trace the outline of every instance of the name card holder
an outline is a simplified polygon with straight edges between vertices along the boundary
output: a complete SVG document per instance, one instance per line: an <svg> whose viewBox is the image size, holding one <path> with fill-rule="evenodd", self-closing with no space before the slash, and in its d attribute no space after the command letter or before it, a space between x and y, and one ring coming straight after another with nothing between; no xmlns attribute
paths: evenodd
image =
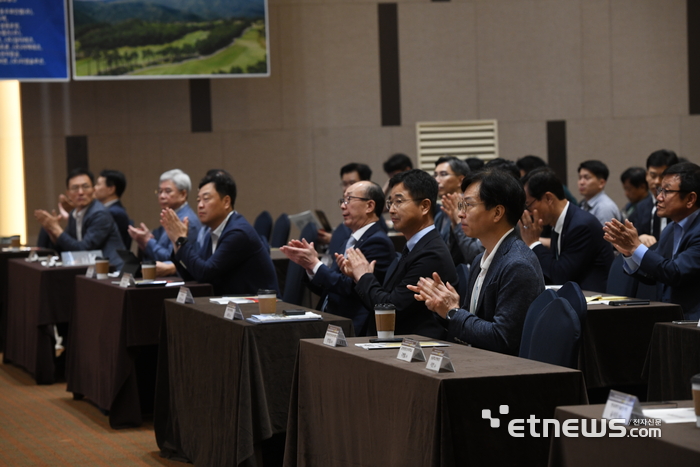
<svg viewBox="0 0 700 467"><path fill-rule="evenodd" d="M126 288L127 288L131 286L135 286L135 282L132 275L128 273L124 273L121 278L119 285L119 287Z"/></svg>
<svg viewBox="0 0 700 467"><path fill-rule="evenodd" d="M190 290L188 287L181 286L177 297L177 303L186 304L192 304L194 303L194 299Z"/></svg>
<svg viewBox="0 0 700 467"><path fill-rule="evenodd" d="M602 418L610 420L615 419L623 419L628 426L631 420L642 420L646 418L643 413L641 406L637 397L632 395L613 390L610 391L603 413Z"/></svg>
<svg viewBox="0 0 700 467"><path fill-rule="evenodd" d="M326 345L333 347L347 347L347 341L343 331L341 327L329 324L323 343Z"/></svg>
<svg viewBox="0 0 700 467"><path fill-rule="evenodd" d="M225 310L224 318L231 320L245 320L241 310L239 305L231 300L228 304Z"/></svg>
<svg viewBox="0 0 700 467"><path fill-rule="evenodd" d="M404 338L402 342L401 346L397 355L397 359L408 362L416 361L425 362L426 360L425 356L419 342L413 339L408 338Z"/></svg>
<svg viewBox="0 0 700 467"><path fill-rule="evenodd" d="M96 278L95 269L95 267L93 266L89 266L87 270L85 276L88 278Z"/></svg>
<svg viewBox="0 0 700 467"><path fill-rule="evenodd" d="M438 373L442 370L446 372L455 372L455 370L448 354L446 351L440 349L434 348L431 353L426 366L426 370L433 371Z"/></svg>

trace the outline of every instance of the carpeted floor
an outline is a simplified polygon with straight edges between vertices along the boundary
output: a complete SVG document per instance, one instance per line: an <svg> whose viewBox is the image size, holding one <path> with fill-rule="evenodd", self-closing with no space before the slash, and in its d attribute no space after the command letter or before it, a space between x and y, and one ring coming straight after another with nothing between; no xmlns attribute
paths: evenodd
<svg viewBox="0 0 700 467"><path fill-rule="evenodd" d="M184 467L188 465L159 458L152 422L135 429L114 430L109 427L108 419L94 406L86 401L73 401L71 393L67 392L65 383L42 386L36 385L32 377L23 370L8 364L0 364L0 466L163 466Z"/></svg>

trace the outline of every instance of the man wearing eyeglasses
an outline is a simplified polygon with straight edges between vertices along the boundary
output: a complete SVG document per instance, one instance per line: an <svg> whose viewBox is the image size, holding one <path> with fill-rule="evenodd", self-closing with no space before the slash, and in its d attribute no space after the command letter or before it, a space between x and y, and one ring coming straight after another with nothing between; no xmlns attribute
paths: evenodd
<svg viewBox="0 0 700 467"><path fill-rule="evenodd" d="M335 255L343 256L348 247L360 250L369 261L375 263L374 274L380 282L384 280L387 269L395 257L394 245L387 235L380 227L378 220L384 208L384 192L380 186L370 181L360 181L348 187L339 202L343 217L343 225L352 232L340 253ZM371 308L366 307L355 292L354 282L342 273L335 261L329 268L319 260L313 243L309 244L304 240L293 240L280 249L288 258L301 266L306 270L312 290L321 295L322 310L352 319L356 335L363 336L367 333L368 318L371 314Z"/></svg>
<svg viewBox="0 0 700 467"><path fill-rule="evenodd" d="M67 179L67 197L74 208L69 217L68 225L65 231L60 225L61 215L54 212L50 213L44 210L35 210L35 216L59 251L81 251L102 250L103 257L108 258L111 265L118 269L122 268L123 262L117 253L117 249L125 249L116 224L108 210L94 198L94 175L87 170L81 168L72 170Z"/></svg>
<svg viewBox="0 0 700 467"><path fill-rule="evenodd" d="M395 334L415 334L438 339L445 337L445 330L424 303L416 300L407 286L415 283L422 277L430 276L434 271L452 284L457 284L458 278L449 250L434 227L433 214L438 192L438 185L434 178L422 170L415 169L399 173L391 178L389 185L390 191L386 203L395 229L405 235L407 242L403 252L390 266L382 284L373 273L376 263L367 261L361 250L353 248L347 250L347 257L337 255L336 260L340 269L355 281L355 289L367 309L374 309L375 304L392 303L396 308ZM376 331L375 319L369 318L368 335L374 335Z"/></svg>
<svg viewBox="0 0 700 467"><path fill-rule="evenodd" d="M698 196L700 192L700 166L692 163L678 163L665 170L661 183L657 190L657 216L668 218L671 221L656 244L649 248L641 242L637 231L629 220L623 224L618 221L607 222L604 228L605 239L624 255L625 260L624 269L629 274L633 274L641 281L651 284L657 283L657 299L681 305L686 319L700 320L700 296L696 289L700 276L700 228Z"/></svg>

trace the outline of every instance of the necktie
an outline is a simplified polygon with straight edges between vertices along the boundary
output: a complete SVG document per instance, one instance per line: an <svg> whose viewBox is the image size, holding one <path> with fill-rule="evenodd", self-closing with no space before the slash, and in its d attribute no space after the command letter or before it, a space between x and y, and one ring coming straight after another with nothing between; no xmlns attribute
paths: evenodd
<svg viewBox="0 0 700 467"><path fill-rule="evenodd" d="M660 239L661 229L661 221L660 217L657 216L656 213L657 208L655 204L652 210L652 235L658 240Z"/></svg>
<svg viewBox="0 0 700 467"><path fill-rule="evenodd" d="M586 201L583 201L581 205L581 208L585 211L587 212L590 211L591 207Z"/></svg>
<svg viewBox="0 0 700 467"><path fill-rule="evenodd" d="M346 258L347 256L347 250L351 248L356 244L356 240L354 236L351 235L348 240L345 247L345 252L344 254Z"/></svg>
<svg viewBox="0 0 700 467"><path fill-rule="evenodd" d="M558 247L559 239L559 234L555 231L553 229L551 236L551 240L550 249L554 252L555 260L558 260L559 256L559 245Z"/></svg>

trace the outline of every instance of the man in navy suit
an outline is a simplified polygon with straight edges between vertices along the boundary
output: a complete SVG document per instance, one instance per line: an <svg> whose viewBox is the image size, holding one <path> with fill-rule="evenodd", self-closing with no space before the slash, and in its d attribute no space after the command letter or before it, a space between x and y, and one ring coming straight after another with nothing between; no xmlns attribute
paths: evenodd
<svg viewBox="0 0 700 467"><path fill-rule="evenodd" d="M438 314L448 327L449 337L459 342L488 350L514 355L518 354L523 326L528 309L533 300L544 290L544 280L537 256L516 236L515 227L524 210L525 195L522 187L516 179L502 170L487 170L467 175L463 182L464 198L459 204L461 223L467 235L479 239L486 250L472 262L466 298L462 301L452 284L443 282L439 274L421 278L415 286L408 287L416 293L416 300L425 301L428 308Z"/></svg>
<svg viewBox="0 0 700 467"><path fill-rule="evenodd" d="M164 172L160 177L159 188L156 192L161 209L172 209L181 221L187 218L189 222L188 238L196 243L201 224L196 214L190 207L187 201L191 186L190 177L180 169L175 169ZM176 274L176 267L170 260L173 248L170 240L160 227L151 232L145 224L141 222L140 227L129 226L129 235L136 241L143 253L143 257L148 260L156 260L156 276L171 276Z"/></svg>
<svg viewBox="0 0 700 467"><path fill-rule="evenodd" d="M522 179L526 195L526 209L521 219L520 237L534 252L538 258L547 283L552 284L563 284L569 281L577 282L582 289L601 292L606 290L608 273L613 260L613 247L604 240L602 226L596 217L572 204L566 200L562 184L550 168L541 168L531 172ZM553 228L549 248L543 244L540 235L544 225L549 225Z"/></svg>
<svg viewBox="0 0 700 467"><path fill-rule="evenodd" d="M360 181L348 187L339 202L343 215L343 224L352 232L339 254L344 255L346 248L355 248L361 251L370 262L375 261L374 273L379 281L383 281L388 267L396 257L393 244L386 234L380 227L378 220L385 206L384 194L381 186L369 181ZM288 245L279 248L285 255L305 269L310 280L310 284L321 296L324 311L352 319L356 335L366 335L368 317L372 314L356 294L353 280L341 272L335 261L329 268L319 260L313 244L305 241L291 240Z"/></svg>
<svg viewBox="0 0 700 467"><path fill-rule="evenodd" d="M627 273L634 274L640 281L657 284L657 298L662 301L679 304L683 309L686 319L700 320L700 296L696 288L700 278L700 213L698 201L700 190L700 166L692 163L680 163L667 168L663 175L656 199L657 214L671 221L662 234L658 243L649 249L642 243L632 223L608 222L605 226L605 239L612 243L625 257L624 269Z"/></svg>
<svg viewBox="0 0 700 467"><path fill-rule="evenodd" d="M211 284L216 295L246 294L255 296L259 289L268 289L277 290L277 280L274 267L266 246L250 224L234 208L237 192L234 180L224 173L218 172L207 176L199 183L198 204L198 216L202 224L210 228L211 232L203 247L198 248L196 236L192 240L188 235L188 220L182 221L171 208L164 209L161 215L161 224L173 247L172 259L182 278Z"/></svg>
<svg viewBox="0 0 700 467"><path fill-rule="evenodd" d="M70 214L68 226L65 231L60 225L61 214L49 213L44 210L35 210L35 216L42 225L59 251L79 251L102 250L103 257L109 258L110 264L120 269L123 263L117 252L118 249L125 249L115 222L109 212L101 203L94 199L94 175L87 170L81 168L72 170L67 179L67 196L74 209Z"/></svg>
<svg viewBox="0 0 700 467"><path fill-rule="evenodd" d="M421 170L415 169L397 174L391 178L389 185L390 192L386 202L395 229L405 235L407 242L403 252L389 268L382 284L373 273L375 264L368 261L360 250L353 248L347 249L347 258L339 255L336 259L341 270L355 281L355 290L367 308L373 310L376 304L392 303L396 309L395 334L417 334L432 338L445 338L445 330L424 303L416 300L407 286L416 283L420 278L437 272L453 285L459 280L448 248L434 227L433 214L439 186L433 177ZM376 331L375 319L369 318L368 334L373 335Z"/></svg>
<svg viewBox="0 0 700 467"><path fill-rule="evenodd" d="M125 209L121 202L121 197L126 187L126 178L122 172L115 170L103 170L98 177L94 188L95 194L95 198L103 204L109 211L116 223L121 237L126 249L130 248L132 240L128 232L128 228L131 222Z"/></svg>

